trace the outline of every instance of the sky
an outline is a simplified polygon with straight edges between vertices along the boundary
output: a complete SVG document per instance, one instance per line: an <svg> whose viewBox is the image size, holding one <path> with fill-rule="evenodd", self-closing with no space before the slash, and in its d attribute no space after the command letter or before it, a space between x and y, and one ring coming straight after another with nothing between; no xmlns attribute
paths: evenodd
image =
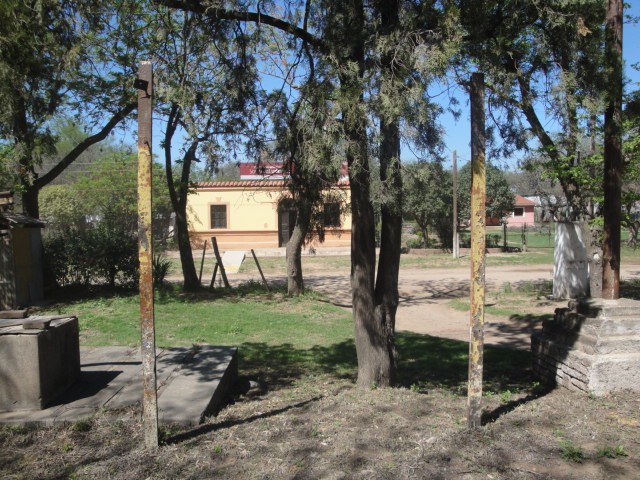
<svg viewBox="0 0 640 480"><path fill-rule="evenodd" d="M461 100L460 106L464 111L457 121L449 114L445 114L440 118L445 132L444 141L446 146L444 154L446 158L445 166L450 168L452 152L456 149L459 167L470 160L470 117L468 105L468 101ZM640 83L640 72L632 68L633 64L640 63L640 28L638 24L625 23L623 27L623 57L625 64L625 75L630 83L638 87ZM625 9L625 14L634 17L640 17L640 1L636 0ZM506 163L512 168L516 168L519 157L516 155ZM404 149L403 154L403 160L414 158L411 152ZM443 100L446 100L446 95L443 95Z"/></svg>
<svg viewBox="0 0 640 480"><path fill-rule="evenodd" d="M445 168L450 168L453 150L457 151L458 164L459 168L470 160L470 117L466 93L460 88L447 92L444 87L440 88L434 87L434 94L441 93L433 99L444 106L448 104L450 94L456 95L460 102L458 106L462 113L456 121L451 113L446 112L439 117L444 133L444 147ZM640 72L632 68L633 64L640 63L640 28L639 24L625 23L623 29L623 56L625 64L625 75L631 84L636 86L640 85ZM153 131L153 152L157 159L164 158L160 147L163 135L163 123L154 120ZM625 14L634 17L640 17L640 0L627 5ZM134 123L131 130L123 134L122 141L135 146L137 140ZM513 169L517 168L518 161L522 154L516 154L512 158L500 163L501 167L506 166ZM404 145L401 155L403 161L411 161L416 159L416 154ZM176 141L176 145L173 151L174 159L179 158L180 152L180 142Z"/></svg>

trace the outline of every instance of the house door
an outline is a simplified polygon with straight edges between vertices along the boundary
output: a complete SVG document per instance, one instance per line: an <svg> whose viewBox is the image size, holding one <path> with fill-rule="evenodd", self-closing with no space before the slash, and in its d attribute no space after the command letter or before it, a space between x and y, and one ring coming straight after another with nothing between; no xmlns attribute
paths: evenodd
<svg viewBox="0 0 640 480"><path fill-rule="evenodd" d="M281 202L278 209L278 243L279 247L287 246L286 245L291 237L297 220L297 213L293 206L293 204L290 200L286 200Z"/></svg>

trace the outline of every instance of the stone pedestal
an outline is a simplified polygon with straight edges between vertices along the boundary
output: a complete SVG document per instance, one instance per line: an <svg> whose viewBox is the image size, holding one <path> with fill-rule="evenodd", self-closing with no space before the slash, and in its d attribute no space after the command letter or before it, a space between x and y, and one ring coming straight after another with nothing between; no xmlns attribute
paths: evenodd
<svg viewBox="0 0 640 480"><path fill-rule="evenodd" d="M543 321L543 331L532 335L533 368L535 373L542 382L548 385L558 384L570 389L585 392L599 396L622 390L640 391L640 301L625 299L613 300L593 299L570 301L568 308L556 309L554 320Z"/></svg>
<svg viewBox="0 0 640 480"><path fill-rule="evenodd" d="M553 297L558 299L581 298L589 295L589 267L588 256L581 230L577 224L570 222L557 222L554 252Z"/></svg>
<svg viewBox="0 0 640 480"><path fill-rule="evenodd" d="M14 322L10 325L0 328L0 411L31 410L42 409L70 386L80 377L79 333L78 320L74 317L52 319L41 321L32 318Z"/></svg>

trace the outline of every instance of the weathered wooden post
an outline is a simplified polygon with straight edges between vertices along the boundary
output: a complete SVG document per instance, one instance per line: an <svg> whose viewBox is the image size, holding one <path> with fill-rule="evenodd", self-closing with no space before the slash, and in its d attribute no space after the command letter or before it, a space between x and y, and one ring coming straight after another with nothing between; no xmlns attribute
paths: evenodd
<svg viewBox="0 0 640 480"><path fill-rule="evenodd" d="M602 294L604 299L619 299L620 267L620 246L621 238L620 234L621 206L621 178L623 170L622 143L622 94L623 90L622 51L622 32L623 0L608 0L607 5L605 33L605 66L608 74L609 84L607 91L607 106L605 111L604 128L605 132L604 145L604 202L603 207L604 221L603 262L603 271Z"/></svg>
<svg viewBox="0 0 640 480"><path fill-rule="evenodd" d="M148 448L156 448L158 444L158 424L154 311L154 299L152 269L152 130L153 73L150 61L143 61L140 65L135 85L138 90L138 224L140 274L139 280L141 335L141 348L143 383L143 424L145 443Z"/></svg>
<svg viewBox="0 0 640 480"><path fill-rule="evenodd" d="M471 203L471 280L469 367L467 408L468 428L475 428L481 426L481 409L483 370L483 337L485 293L485 270L486 194L485 135L484 92L484 76L480 73L474 73L471 78L470 89L471 117L472 182Z"/></svg>
<svg viewBox="0 0 640 480"><path fill-rule="evenodd" d="M205 257L207 246L207 241L205 238L203 249L199 274L198 279L199 277L199 282L201 285L203 269L204 265Z"/></svg>
<svg viewBox="0 0 640 480"><path fill-rule="evenodd" d="M453 223L452 248L453 258L455 259L459 258L459 244L457 226L457 151L454 150L452 153L452 190L453 212Z"/></svg>

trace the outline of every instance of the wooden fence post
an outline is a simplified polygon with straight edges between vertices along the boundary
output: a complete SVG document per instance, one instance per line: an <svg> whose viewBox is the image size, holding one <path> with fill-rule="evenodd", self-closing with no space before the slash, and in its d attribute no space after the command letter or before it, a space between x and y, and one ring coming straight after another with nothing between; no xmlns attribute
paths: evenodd
<svg viewBox="0 0 640 480"><path fill-rule="evenodd" d="M486 176L485 151L484 76L480 73L473 73L471 79L470 87L471 105L471 138L472 160L471 224L471 286L470 319L469 369L467 411L468 428L475 428L481 426L481 411L483 368L485 283L486 215Z"/></svg>

